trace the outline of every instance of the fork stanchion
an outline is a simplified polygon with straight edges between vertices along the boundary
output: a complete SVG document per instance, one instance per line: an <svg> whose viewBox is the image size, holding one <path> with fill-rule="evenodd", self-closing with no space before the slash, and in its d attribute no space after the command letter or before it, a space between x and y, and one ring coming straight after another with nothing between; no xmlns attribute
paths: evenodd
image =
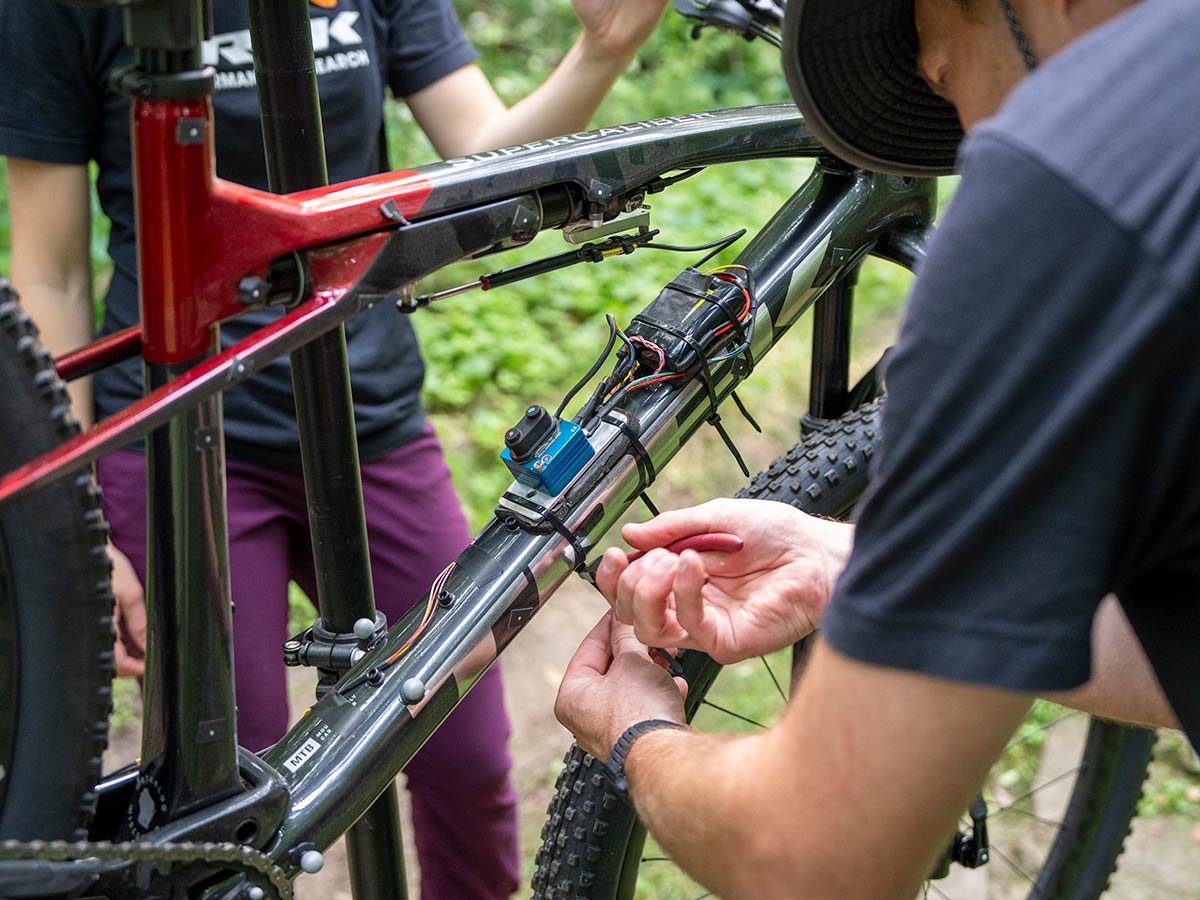
<svg viewBox="0 0 1200 900"><path fill-rule="evenodd" d="M818 419L834 419L845 413L849 392L850 340L854 290L860 265L853 263L851 268L842 279L828 289L814 304L813 339L813 359L823 361L820 365L813 365L810 387L810 414Z"/></svg>
<svg viewBox="0 0 1200 900"><path fill-rule="evenodd" d="M333 634L350 634L359 620L376 621L344 328L339 328L291 355L296 408L322 626ZM307 0L250 0L248 7L270 189L281 194L321 186L328 182ZM348 834L349 862L356 897L378 900L405 900L407 895L398 812L394 789L384 792ZM329 687L339 675L336 671L321 671L321 687Z"/></svg>

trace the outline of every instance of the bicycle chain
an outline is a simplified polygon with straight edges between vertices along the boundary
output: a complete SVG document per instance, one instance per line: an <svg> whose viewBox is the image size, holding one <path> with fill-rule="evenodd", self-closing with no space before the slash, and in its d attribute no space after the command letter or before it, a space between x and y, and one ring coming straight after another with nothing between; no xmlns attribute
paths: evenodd
<svg viewBox="0 0 1200 900"><path fill-rule="evenodd" d="M266 881L274 891L274 900L293 900L292 884L286 873L266 856L253 848L234 843L186 842L156 844L96 842L38 841L24 842L9 840L0 842L0 860L39 860L58 862L93 859L103 862L161 863L170 866L191 863L218 864L217 868L233 868L256 883Z"/></svg>

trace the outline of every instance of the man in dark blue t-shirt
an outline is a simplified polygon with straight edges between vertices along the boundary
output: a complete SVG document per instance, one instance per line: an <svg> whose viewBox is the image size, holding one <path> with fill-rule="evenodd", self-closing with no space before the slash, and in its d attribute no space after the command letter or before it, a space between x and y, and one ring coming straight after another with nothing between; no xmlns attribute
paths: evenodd
<svg viewBox="0 0 1200 900"><path fill-rule="evenodd" d="M1200 135L1199 20L1193 0L792 0L788 11L789 81L811 125L833 151L859 165L900 174L940 174L958 162L963 182L928 249L887 374L888 399L870 492L855 529L809 518L782 504L720 501L625 528L626 540L649 553L632 565L617 549L606 552L596 579L616 610L581 646L560 688L558 713L586 749L605 759L617 744L637 811L673 857L721 897L912 897L1034 696L1045 695L1101 716L1179 728L1200 742L1200 376ZM819 621L823 632L779 726L749 737L708 736L646 720L683 721L679 691L646 654L645 645L701 647L726 662L792 644ZM737 554L672 554L666 544L706 531L740 533L746 548Z"/></svg>
<svg viewBox="0 0 1200 900"><path fill-rule="evenodd" d="M7 156L13 242L12 279L52 352L62 352L90 340L92 327L87 165L96 163L99 203L112 225L108 248L114 264L101 331L111 333L138 321L128 102L106 89L109 71L130 61L119 10L73 10L53 0L1 0L0 9L0 153ZM382 110L386 90L403 99L441 156L451 157L581 130L663 13L666 0L574 0L584 30L545 84L508 110L478 68L448 0L314 0L310 14L330 180L339 181L383 171ZM279 645L286 636L288 578L316 594L287 358L224 395L239 742L255 750L274 742L286 728L287 708ZM383 305L348 322L347 335L376 601L391 621L395 621L471 539L437 439L425 419L419 398L423 369L409 321ZM520 882L515 799L509 777L508 732L499 669L493 668L407 768L424 897L507 898ZM203 47L203 62L216 67L215 132L218 175L265 189L266 171L245 0L214 0L215 35ZM113 538L114 584L129 639L116 645L121 674L137 674L146 541L144 456L130 449L105 458L97 467ZM140 364L133 360L95 376L95 409L100 418L112 414L142 394ZM263 309L222 325L226 345L281 314ZM74 385L76 412L91 421L91 400Z"/></svg>

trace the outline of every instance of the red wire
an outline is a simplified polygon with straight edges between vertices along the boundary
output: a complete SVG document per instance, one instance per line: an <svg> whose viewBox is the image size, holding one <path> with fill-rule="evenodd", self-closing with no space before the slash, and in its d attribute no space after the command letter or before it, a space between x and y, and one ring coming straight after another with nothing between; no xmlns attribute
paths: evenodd
<svg viewBox="0 0 1200 900"><path fill-rule="evenodd" d="M739 323L744 320L752 305L752 301L749 292L746 288L739 285L746 299L746 304L737 318ZM732 322L717 330L714 334L715 337L719 337L734 328ZM732 283L739 284L732 277L717 275L713 277Z"/></svg>

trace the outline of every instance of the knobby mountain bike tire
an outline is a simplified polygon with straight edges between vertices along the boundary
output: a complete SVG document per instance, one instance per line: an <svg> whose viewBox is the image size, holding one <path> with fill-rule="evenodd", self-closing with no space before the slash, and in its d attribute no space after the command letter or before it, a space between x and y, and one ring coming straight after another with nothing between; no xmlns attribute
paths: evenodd
<svg viewBox="0 0 1200 900"><path fill-rule="evenodd" d="M106 543L108 531L102 516L99 491L88 474L68 477L0 509L0 839L83 839L93 811L111 704L111 681L114 674L112 600ZM0 278L0 472L8 472L80 432L78 422L71 413L65 386L8 283Z"/></svg>
<svg viewBox="0 0 1200 900"><path fill-rule="evenodd" d="M1102 895L1115 868L1138 803L1154 739L1154 733L1103 722L1072 712L1044 722L1058 714L1048 705L1039 705L995 769L983 794L989 805L992 858L984 867L970 871L953 864L951 877L928 882L923 897L953 897L964 885L970 897L1025 897L1043 900L1084 900ZM603 764L574 745L568 752L551 801L533 876L533 895L538 900L624 900L635 897L659 900L712 896L697 886L653 878L649 868L666 862L657 850L645 851L647 836L632 807L616 795ZM758 476L736 496L785 502L807 512L834 518L846 518L866 488L869 462L877 444L882 400L861 407L813 432ZM701 652L681 651L680 659L690 686L685 706L691 722L720 685L723 667ZM1017 848L1002 849L996 842L1010 820L1047 833L1038 835L1036 858L1024 863L1028 831L1019 835ZM1038 789L1028 790L1028 780L1064 795L1053 801L1058 810L1053 821L1040 815L1035 803ZM1003 786L1013 771L1021 771L1031 743L1040 746L1042 752L1032 773L1016 776L1026 784ZM1064 748L1056 745L1064 732L1077 732ZM1069 756L1050 771L1047 757ZM969 820L964 818L963 831L969 833Z"/></svg>

